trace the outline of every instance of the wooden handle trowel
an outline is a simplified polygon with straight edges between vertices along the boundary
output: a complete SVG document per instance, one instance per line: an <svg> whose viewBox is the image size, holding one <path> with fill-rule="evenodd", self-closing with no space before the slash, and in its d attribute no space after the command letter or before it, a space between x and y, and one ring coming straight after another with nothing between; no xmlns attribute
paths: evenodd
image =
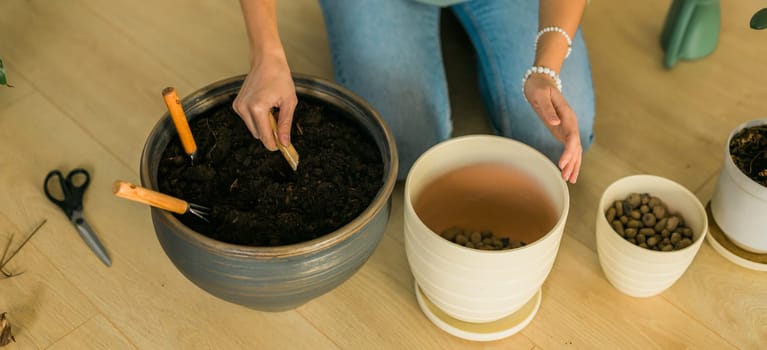
<svg viewBox="0 0 767 350"><path fill-rule="evenodd" d="M270 110L269 115L270 123L275 141L280 151L284 157L288 162L293 170L296 171L299 163L299 155L295 149L292 144L282 145L278 138L277 129L277 125L276 120L272 112Z"/></svg>

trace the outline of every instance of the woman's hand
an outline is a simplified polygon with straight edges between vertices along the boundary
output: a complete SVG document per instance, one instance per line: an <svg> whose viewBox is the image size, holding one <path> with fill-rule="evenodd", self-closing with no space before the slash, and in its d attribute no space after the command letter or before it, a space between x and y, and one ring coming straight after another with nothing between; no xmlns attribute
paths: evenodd
<svg viewBox="0 0 767 350"><path fill-rule="evenodd" d="M261 57L251 65L251 68L233 104L233 108L239 115L255 138L260 139L264 146L272 152L278 149L271 127L268 115L272 108L277 107L280 111L277 117L278 140L283 145L290 145L290 130L292 123L293 115L297 102L295 87L284 53L280 51L278 53Z"/></svg>
<svg viewBox="0 0 767 350"><path fill-rule="evenodd" d="M534 110L555 138L564 144L565 148L559 160L558 165L562 172L563 179L570 182L575 183L579 174L583 151L580 139L577 117L561 93L557 88L554 80L544 74L532 74L526 81L524 87L525 96Z"/></svg>

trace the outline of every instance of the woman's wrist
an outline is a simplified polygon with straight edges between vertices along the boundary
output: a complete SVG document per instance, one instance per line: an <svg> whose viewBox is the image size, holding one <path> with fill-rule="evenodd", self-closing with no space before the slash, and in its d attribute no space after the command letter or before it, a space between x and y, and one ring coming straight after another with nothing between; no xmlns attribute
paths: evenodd
<svg viewBox="0 0 767 350"><path fill-rule="evenodd" d="M566 41L568 46L564 59L566 60L569 56L572 50L572 41L571 37L566 30L561 27L557 26L548 26L541 28L538 33L535 40L535 45L536 50L537 50L540 39L548 34L548 36L554 35Z"/></svg>
<svg viewBox="0 0 767 350"><path fill-rule="evenodd" d="M539 38L536 47L536 54L533 66L539 66L548 67L556 72L560 72L570 46L564 38L551 34L546 34Z"/></svg>
<svg viewBox="0 0 767 350"><path fill-rule="evenodd" d="M275 0L240 0L241 5L247 31L250 54L250 63L252 67L263 61L276 58L277 59L285 60L285 53L279 35L277 24Z"/></svg>
<svg viewBox="0 0 767 350"><path fill-rule="evenodd" d="M287 61L286 55L281 45L268 45L270 46L251 47L250 60L250 67L256 67L266 62L280 62Z"/></svg>
<svg viewBox="0 0 767 350"><path fill-rule="evenodd" d="M562 92L562 82L560 78L558 73L551 69L547 67L541 66L533 66L527 70L523 76L522 81L522 90L524 96L524 87L529 79L535 75L539 75L544 76L551 80L559 91Z"/></svg>
<svg viewBox="0 0 767 350"><path fill-rule="evenodd" d="M560 28L569 37L571 42L574 41L583 12L586 5L585 1L561 0L539 0L539 32L549 27ZM534 65L545 66L560 72L563 63L567 55L568 49L572 46L561 32L554 30L540 35L536 51Z"/></svg>

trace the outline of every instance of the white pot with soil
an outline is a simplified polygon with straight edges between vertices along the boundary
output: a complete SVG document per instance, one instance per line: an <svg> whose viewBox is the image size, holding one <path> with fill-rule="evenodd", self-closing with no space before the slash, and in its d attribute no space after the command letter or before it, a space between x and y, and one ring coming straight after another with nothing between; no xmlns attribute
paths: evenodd
<svg viewBox="0 0 767 350"><path fill-rule="evenodd" d="M765 217L767 213L767 118L745 122L733 130L725 147L723 165L715 191L710 203L713 219L729 240L739 247L747 251L758 254L767 254L767 221Z"/></svg>

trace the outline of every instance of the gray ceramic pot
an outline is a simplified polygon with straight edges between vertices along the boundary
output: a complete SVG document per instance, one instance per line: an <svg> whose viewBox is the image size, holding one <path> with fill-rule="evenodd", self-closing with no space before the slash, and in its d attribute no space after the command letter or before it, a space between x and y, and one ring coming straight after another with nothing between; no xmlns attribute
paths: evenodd
<svg viewBox="0 0 767 350"><path fill-rule="evenodd" d="M294 75L298 98L313 98L346 111L371 135L381 152L384 168L382 186L367 209L356 218L336 231L310 241L280 247L258 247L234 245L214 240L188 228L167 211L151 208L151 215L157 236L165 252L182 274L202 289L219 298L255 309L266 311L281 311L295 308L335 288L355 273L374 251L383 234L389 218L391 202L390 197L396 181L398 160L393 137L381 119L371 106L349 91L334 84L311 77ZM178 135L167 112L149 134L141 157L140 174L142 186L158 191L157 173L161 154L171 139ZM211 84L195 92L181 101L187 116L190 120L223 101L230 99L237 94L245 76L238 76Z"/></svg>

